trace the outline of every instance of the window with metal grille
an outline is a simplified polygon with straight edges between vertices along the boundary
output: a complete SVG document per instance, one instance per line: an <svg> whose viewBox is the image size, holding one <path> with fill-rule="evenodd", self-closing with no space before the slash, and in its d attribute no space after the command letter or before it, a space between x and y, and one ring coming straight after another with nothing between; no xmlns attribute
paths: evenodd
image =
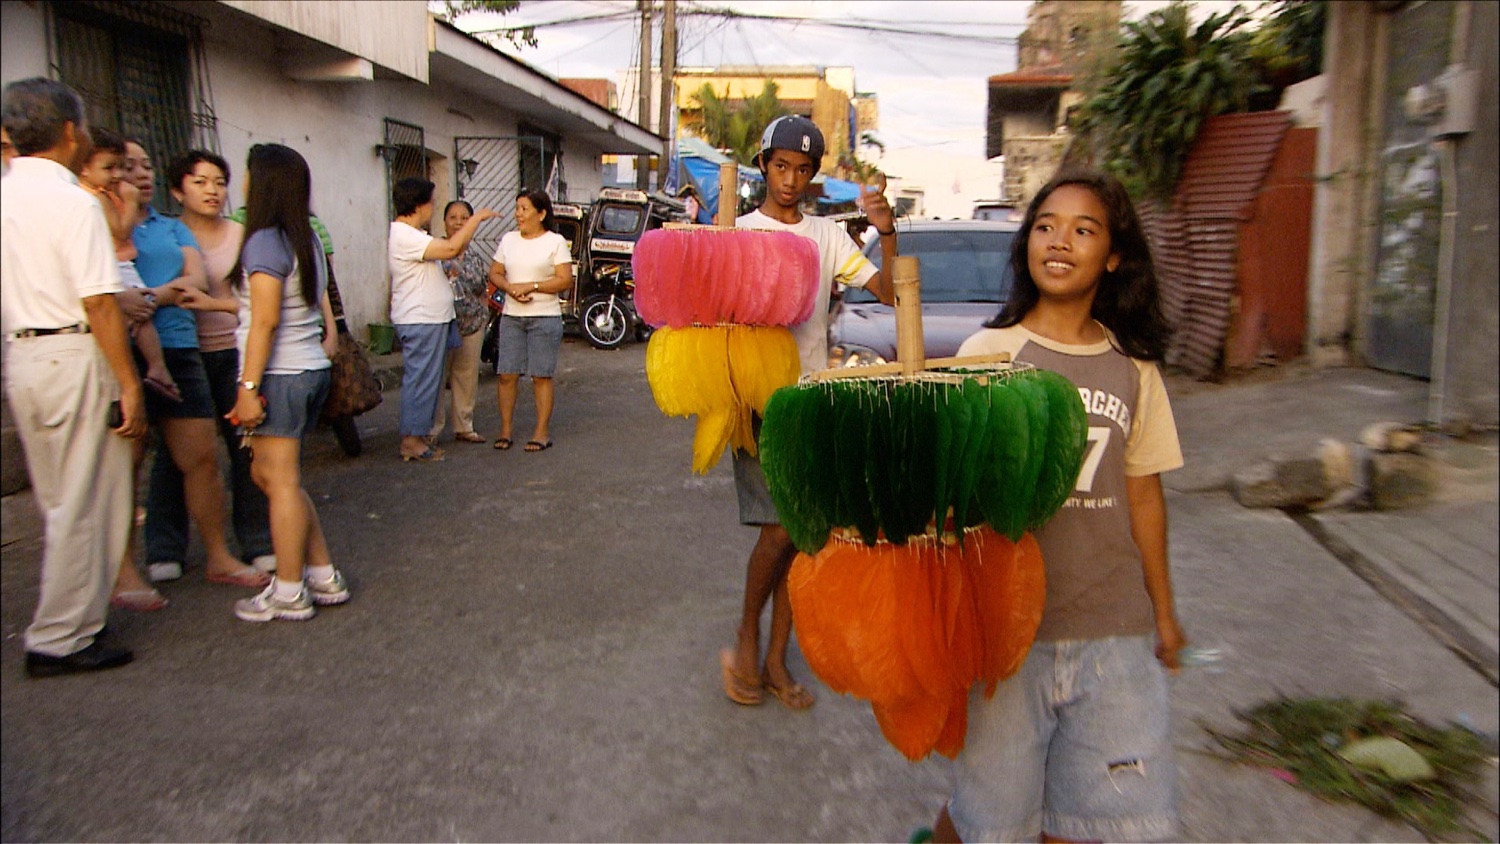
<svg viewBox="0 0 1500 844"><path fill-rule="evenodd" d="M192 148L219 149L216 118L213 113L202 41L203 19L153 2L109 3L84 1L52 4L56 48L55 67L56 77L82 95L90 122L141 140L156 166L155 207L164 213L180 211L165 183L166 164Z"/></svg>

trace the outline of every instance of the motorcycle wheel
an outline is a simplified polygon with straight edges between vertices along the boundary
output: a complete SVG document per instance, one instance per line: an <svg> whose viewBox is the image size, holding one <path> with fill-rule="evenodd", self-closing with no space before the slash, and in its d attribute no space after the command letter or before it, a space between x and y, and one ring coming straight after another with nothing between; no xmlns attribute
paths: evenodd
<svg viewBox="0 0 1500 844"><path fill-rule="evenodd" d="M330 424L340 447L349 457L358 457L362 452L362 444L357 426L353 416L342 416L334 419Z"/></svg>
<svg viewBox="0 0 1500 844"><path fill-rule="evenodd" d="M589 299L584 304L580 322L585 337L590 344L599 349L613 349L619 347L632 332L632 322L626 310L618 299L604 296Z"/></svg>

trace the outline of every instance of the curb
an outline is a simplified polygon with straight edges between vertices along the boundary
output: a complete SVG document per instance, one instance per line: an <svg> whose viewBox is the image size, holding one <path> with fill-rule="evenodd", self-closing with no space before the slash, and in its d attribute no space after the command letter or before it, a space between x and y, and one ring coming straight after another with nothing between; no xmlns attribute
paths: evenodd
<svg viewBox="0 0 1500 844"><path fill-rule="evenodd" d="M1494 686L1500 689L1500 673L1497 669L1497 651L1474 635L1447 613L1403 583L1395 576L1336 536L1310 513L1288 509L1282 511L1331 554L1393 604L1426 629L1441 643Z"/></svg>

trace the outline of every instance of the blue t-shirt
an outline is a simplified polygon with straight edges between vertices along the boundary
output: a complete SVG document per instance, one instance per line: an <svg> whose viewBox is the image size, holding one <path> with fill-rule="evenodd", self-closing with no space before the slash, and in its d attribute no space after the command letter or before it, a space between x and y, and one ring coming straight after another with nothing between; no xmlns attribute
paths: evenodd
<svg viewBox="0 0 1500 844"><path fill-rule="evenodd" d="M148 217L132 232L132 239L138 253L133 262L144 283L151 288L162 286L180 276L184 268L183 247L199 248L191 232L180 220L159 215L154 208L148 208ZM156 310L153 322L163 348L184 349L198 349L198 342L196 321L192 312L176 306L162 306Z"/></svg>
<svg viewBox="0 0 1500 844"><path fill-rule="evenodd" d="M296 256L285 233L278 228L257 230L246 239L242 253L242 263L245 283L239 285L241 316L237 339L242 364L250 325L250 287L248 281L252 274L261 273L277 278L282 284L280 320L275 333L273 347L265 370L265 374L292 374L329 368L331 364L321 346L322 328L320 303L329 283L324 259L316 261L316 295L311 306L306 303L301 293L301 277ZM322 242L313 234L314 255L320 259L324 256Z"/></svg>

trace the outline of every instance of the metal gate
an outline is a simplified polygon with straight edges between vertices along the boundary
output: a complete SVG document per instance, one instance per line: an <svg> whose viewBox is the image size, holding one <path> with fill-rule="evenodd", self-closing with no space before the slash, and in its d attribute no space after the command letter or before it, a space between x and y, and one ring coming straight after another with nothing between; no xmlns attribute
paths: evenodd
<svg viewBox="0 0 1500 844"><path fill-rule="evenodd" d="M404 178L412 177L427 179L428 173L424 134L422 127L388 118L384 120L384 142L378 149L382 159L386 162L388 218L394 219L395 215L392 194L394 184Z"/></svg>
<svg viewBox="0 0 1500 844"><path fill-rule="evenodd" d="M500 214L501 226L485 225L474 239L486 256L493 255L503 234L515 229L514 202L522 189L543 189L546 185L523 182L523 174L533 171L533 162L546 160L546 140L537 136L510 136L506 137L455 137L455 181L457 198L464 199L476 208L491 208Z"/></svg>
<svg viewBox="0 0 1500 844"><path fill-rule="evenodd" d="M1436 149L1428 138L1427 127L1407 116L1402 101L1410 87L1436 79L1447 66L1452 27L1452 3L1413 4L1397 13L1403 19L1390 30L1403 33L1400 49L1391 50L1382 141L1378 260L1365 307L1365 355L1373 367L1421 377L1430 377L1442 208L1442 190Z"/></svg>

